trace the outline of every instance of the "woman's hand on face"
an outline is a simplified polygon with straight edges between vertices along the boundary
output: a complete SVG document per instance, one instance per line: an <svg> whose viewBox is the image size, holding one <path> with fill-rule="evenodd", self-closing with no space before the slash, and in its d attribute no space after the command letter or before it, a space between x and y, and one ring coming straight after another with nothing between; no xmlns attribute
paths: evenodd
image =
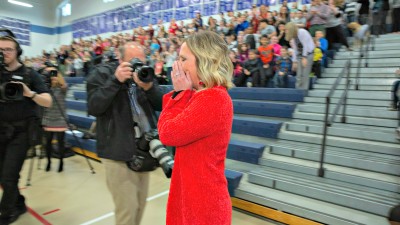
<svg viewBox="0 0 400 225"><path fill-rule="evenodd" d="M180 91L190 89L194 88L193 87L192 81L190 75L190 74L185 73L182 68L182 63L179 61L175 61L173 65L173 69L171 73L171 77L174 89L174 91Z"/></svg>

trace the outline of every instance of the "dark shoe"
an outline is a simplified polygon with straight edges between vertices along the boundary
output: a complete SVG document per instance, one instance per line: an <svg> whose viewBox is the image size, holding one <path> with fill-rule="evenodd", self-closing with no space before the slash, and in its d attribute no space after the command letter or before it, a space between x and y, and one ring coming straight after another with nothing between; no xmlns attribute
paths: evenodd
<svg viewBox="0 0 400 225"><path fill-rule="evenodd" d="M46 168L46 172L50 171L51 167L51 162L48 162Z"/></svg>
<svg viewBox="0 0 400 225"><path fill-rule="evenodd" d="M20 207L19 207L13 212L11 213L7 216L1 215L0 218L0 225L8 225L16 221L19 217L21 215L27 212L27 209L25 205L24 205Z"/></svg>
<svg viewBox="0 0 400 225"><path fill-rule="evenodd" d="M62 172L63 170L63 161L60 161L58 172Z"/></svg>

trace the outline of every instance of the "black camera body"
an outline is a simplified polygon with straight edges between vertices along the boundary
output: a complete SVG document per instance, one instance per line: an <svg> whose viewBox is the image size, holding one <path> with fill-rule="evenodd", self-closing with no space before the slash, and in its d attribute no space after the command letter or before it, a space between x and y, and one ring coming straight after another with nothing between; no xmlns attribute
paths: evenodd
<svg viewBox="0 0 400 225"><path fill-rule="evenodd" d="M6 82L1 83L0 86L0 102L6 102L19 101L24 99L23 92L23 85L19 83L12 83L15 82L23 82L23 77L15 75L12 75L10 79ZM0 54L0 77L7 75L10 75L9 72L4 69L5 64L4 59L4 55L1 51Z"/></svg>
<svg viewBox="0 0 400 225"><path fill-rule="evenodd" d="M137 72L138 76L138 77L142 82L147 83L152 82L155 76L154 69L148 66L137 58L135 58L131 60L130 63L132 66L132 68L133 72Z"/></svg>
<svg viewBox="0 0 400 225"><path fill-rule="evenodd" d="M129 168L134 171L149 171L150 169L154 170L154 168L148 164L156 162L156 164L152 166L156 167L160 166L163 170L167 178L171 178L174 162L174 161L168 150L165 147L159 140L158 131L155 129L145 133L141 138L137 139L138 154L134 156L131 160L127 162ZM149 168L149 170L143 170L143 168Z"/></svg>

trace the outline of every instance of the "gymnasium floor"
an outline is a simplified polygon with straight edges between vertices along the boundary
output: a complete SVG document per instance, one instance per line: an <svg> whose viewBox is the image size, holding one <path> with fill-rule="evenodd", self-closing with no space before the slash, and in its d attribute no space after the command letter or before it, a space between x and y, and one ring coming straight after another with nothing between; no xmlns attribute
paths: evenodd
<svg viewBox="0 0 400 225"><path fill-rule="evenodd" d="M20 186L21 192L26 198L29 211L20 217L13 225L87 225L91 224L96 225L114 225L113 204L105 183L105 178L104 169L101 163L91 160L90 161L93 166L96 173L92 174L85 160L82 156L76 155L64 160L64 172L57 174L58 164L57 158L52 160L52 169L49 173L43 170L47 163L45 159L40 160L40 168L38 171L38 158L34 158L34 167L31 182L31 186L26 186L28 173L31 160L26 160L21 175ZM159 168L151 174L149 196L143 220L141 225L160 225L165 224L165 218L166 204L168 196L169 182ZM278 223L273 223L233 210L233 214L232 225L269 225Z"/></svg>

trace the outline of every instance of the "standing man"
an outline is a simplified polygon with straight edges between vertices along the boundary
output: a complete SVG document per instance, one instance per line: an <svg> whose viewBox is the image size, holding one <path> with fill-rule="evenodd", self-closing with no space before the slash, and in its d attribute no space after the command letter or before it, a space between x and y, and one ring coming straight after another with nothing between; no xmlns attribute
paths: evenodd
<svg viewBox="0 0 400 225"><path fill-rule="evenodd" d="M19 193L18 184L20 176L20 171L24 162L30 143L30 127L35 125L35 120L37 119L36 110L37 105L47 107L51 107L52 99L48 92L47 88L38 73L33 70L26 67L20 62L20 57L22 53L22 49L17 41L13 36L11 32L7 31L8 35L0 37L0 52L4 57L4 61L0 67L0 82L2 86L17 76L22 78L22 82L18 82L23 88L22 95L24 96L19 100L10 100L4 99L4 96L0 98L0 184L3 190L3 194L0 203L0 225L7 225L12 223L17 220L19 216L27 211L24 197Z"/></svg>
<svg viewBox="0 0 400 225"><path fill-rule="evenodd" d="M330 8L320 0L313 0L309 11L307 17L307 21L311 22L310 23L310 27L309 31L312 37L314 37L316 31L322 31L325 35L325 25L327 22L328 17L330 13Z"/></svg>
<svg viewBox="0 0 400 225"><path fill-rule="evenodd" d="M87 82L88 102L88 113L97 117L97 152L105 167L107 186L112 195L115 206L116 225L139 225L144 211L148 191L149 177L149 172L138 172L130 170L127 165L127 161L131 161L132 157L139 154L137 143L140 137L152 127L158 123L153 120L154 111L161 111L162 105L162 93L157 85L153 82L145 83L138 79L137 72L133 72L130 62L132 59L136 58L143 62L145 61L145 53L143 48L137 43L129 42L119 48L119 64L115 62L103 64L94 69ZM133 76L134 83L131 81Z"/></svg>

